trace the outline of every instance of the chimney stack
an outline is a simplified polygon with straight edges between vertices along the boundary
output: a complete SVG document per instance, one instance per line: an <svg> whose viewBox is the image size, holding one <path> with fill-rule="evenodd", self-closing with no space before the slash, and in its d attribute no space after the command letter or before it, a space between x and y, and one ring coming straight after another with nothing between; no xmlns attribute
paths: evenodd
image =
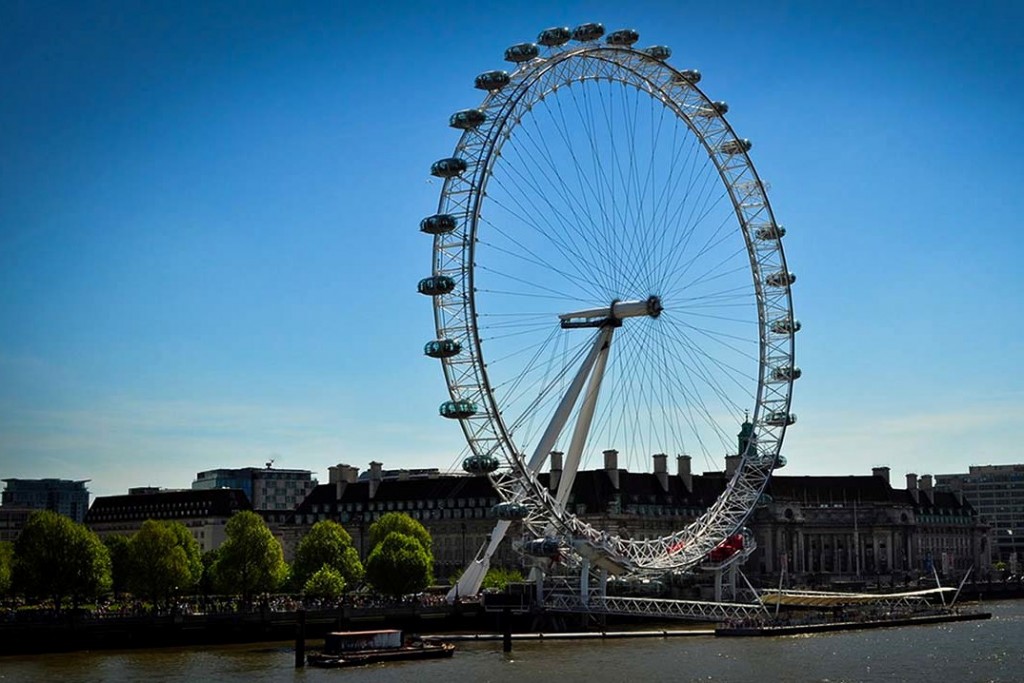
<svg viewBox="0 0 1024 683"><path fill-rule="evenodd" d="M880 478L884 480L887 484L890 484L890 468L885 466L880 467L876 467L872 468L872 475Z"/></svg>
<svg viewBox="0 0 1024 683"><path fill-rule="evenodd" d="M924 493L927 498L928 503L932 504L934 500L933 487L933 480L932 475L929 474L920 476L920 488Z"/></svg>
<svg viewBox="0 0 1024 683"><path fill-rule="evenodd" d="M336 500L340 500L347 485L357 481L358 475L358 469L349 465L339 463L338 465L329 467L329 483L335 485Z"/></svg>
<svg viewBox="0 0 1024 683"><path fill-rule="evenodd" d="M667 468L667 454L660 453L653 456L654 468L655 475L663 491L667 493L669 489L668 473Z"/></svg>
<svg viewBox="0 0 1024 683"><path fill-rule="evenodd" d="M369 497L370 499L374 498L383 478L382 467L382 463L375 461L371 461L370 463L369 490Z"/></svg>
<svg viewBox="0 0 1024 683"><path fill-rule="evenodd" d="M725 459L725 473L727 477L731 477L736 471L740 464L741 456L737 455L727 455Z"/></svg>
<svg viewBox="0 0 1024 683"><path fill-rule="evenodd" d="M692 483L691 460L691 456L687 455L677 455L677 474L683 482L688 492L692 493L693 487Z"/></svg>
<svg viewBox="0 0 1024 683"><path fill-rule="evenodd" d="M918 482L916 473L909 473L906 475L907 491L908 491L916 504L919 500Z"/></svg>
<svg viewBox="0 0 1024 683"><path fill-rule="evenodd" d="M617 492L619 489L619 473L617 461L618 450L610 449L604 451L604 468L613 487Z"/></svg>

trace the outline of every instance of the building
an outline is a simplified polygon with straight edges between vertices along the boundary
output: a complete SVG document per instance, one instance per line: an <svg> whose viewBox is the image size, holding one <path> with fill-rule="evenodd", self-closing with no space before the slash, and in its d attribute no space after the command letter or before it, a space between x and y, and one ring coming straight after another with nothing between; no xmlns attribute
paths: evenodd
<svg viewBox="0 0 1024 683"><path fill-rule="evenodd" d="M132 535L149 519L180 522L188 528L204 552L217 549L226 539L225 526L230 517L240 510L252 510L249 500L242 491L237 489L181 490L171 491L148 488L133 489L126 495L97 497L85 518L85 524L102 538L114 534Z"/></svg>
<svg viewBox="0 0 1024 683"><path fill-rule="evenodd" d="M968 473L936 475L936 486L944 490L962 494L992 528L992 539L996 555L1001 560L1016 566L1024 549L1024 464L998 465L970 466Z"/></svg>
<svg viewBox="0 0 1024 683"><path fill-rule="evenodd" d="M37 510L50 510L66 516L80 523L84 520L89 504L90 493L85 486L89 480L36 479L25 479L9 478L2 481L7 485L0 498L1 506L21 507Z"/></svg>
<svg viewBox="0 0 1024 683"><path fill-rule="evenodd" d="M10 505L4 505L0 507L0 542L12 542L16 541L27 522L29 517L35 510L27 507Z"/></svg>
<svg viewBox="0 0 1024 683"><path fill-rule="evenodd" d="M223 488L243 490L255 510L268 511L294 510L318 484L309 470L287 469L274 469L269 462L265 468L217 469L197 473L196 478L192 485L192 490L206 490Z"/></svg>

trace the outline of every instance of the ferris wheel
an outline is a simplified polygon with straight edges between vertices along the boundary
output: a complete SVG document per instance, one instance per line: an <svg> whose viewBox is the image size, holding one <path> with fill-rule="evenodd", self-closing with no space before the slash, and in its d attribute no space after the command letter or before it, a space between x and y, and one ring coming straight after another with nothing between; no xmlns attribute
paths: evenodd
<svg viewBox="0 0 1024 683"><path fill-rule="evenodd" d="M776 220L750 156L751 141L738 137L726 120L727 104L710 99L699 86L701 73L670 66L667 46L638 49L635 30L606 33L600 23L543 30L535 43L514 44L504 52L511 70L486 71L474 79L484 101L452 114L449 125L463 132L451 156L434 162L430 173L444 180L437 212L421 220L421 231L433 237L433 270L417 287L433 300L436 334L423 351L441 362L450 394L439 413L462 424L469 450L462 467L472 474L488 474L503 501L494 510L500 522L460 582L461 595L475 593L492 554L513 522L522 525L525 552L537 557L570 555L617 574L689 569L741 526L760 498L773 470L785 464L780 451L786 428L796 420L790 409L793 382L801 373L794 363L794 336L800 326L792 310L791 287L796 277L788 270L782 244L785 229ZM633 462L672 455L718 462L729 452L741 456L723 495L691 524L657 538L636 537L592 525L572 491L578 469L603 457L615 468L619 454ZM562 465L559 482L542 482L538 474L550 457ZM742 421L739 454L734 434Z"/></svg>

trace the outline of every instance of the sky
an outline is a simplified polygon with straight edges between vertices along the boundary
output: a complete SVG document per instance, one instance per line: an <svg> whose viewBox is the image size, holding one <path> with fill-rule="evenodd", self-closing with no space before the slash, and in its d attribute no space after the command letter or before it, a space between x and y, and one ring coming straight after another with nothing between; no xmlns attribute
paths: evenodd
<svg viewBox="0 0 1024 683"><path fill-rule="evenodd" d="M1019 265L1023 216L1024 4L1017 2L602 2L258 2L13 2L0 4L0 477L87 479L93 495L114 495L134 486L188 487L200 470L264 465L311 470L323 482L331 464L450 468L466 447L459 426L436 415L447 392L438 363L422 356L422 343L434 337L431 305L414 287L431 268L431 242L417 230L420 218L435 211L440 187L429 175L430 162L450 154L459 136L446 125L451 112L479 104L474 75L504 66L503 51L548 27L594 21L639 30L642 44L668 44L676 67L700 69L705 93L730 103L728 121L755 144L751 155L786 231L786 257L796 277L797 362L804 372L793 393L798 419L786 436L787 475L864 474L882 464L901 475L966 471L969 465L1022 462L1016 436L1024 422L1024 269Z"/></svg>

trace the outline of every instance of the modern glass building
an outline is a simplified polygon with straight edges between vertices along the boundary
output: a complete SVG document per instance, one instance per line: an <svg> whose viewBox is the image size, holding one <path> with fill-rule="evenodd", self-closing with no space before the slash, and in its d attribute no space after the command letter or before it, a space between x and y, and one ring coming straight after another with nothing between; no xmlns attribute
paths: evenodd
<svg viewBox="0 0 1024 683"><path fill-rule="evenodd" d="M268 511L293 510L299 505L318 483L309 470L262 468L249 467L236 469L216 469L197 473L196 478L192 485L192 490L202 490L228 488L243 490L255 510Z"/></svg>
<svg viewBox="0 0 1024 683"><path fill-rule="evenodd" d="M46 509L62 514L78 522L83 522L89 507L90 494L85 485L90 480L36 479L25 479L9 478L2 481L7 485L2 494L2 506L21 507L36 510Z"/></svg>

